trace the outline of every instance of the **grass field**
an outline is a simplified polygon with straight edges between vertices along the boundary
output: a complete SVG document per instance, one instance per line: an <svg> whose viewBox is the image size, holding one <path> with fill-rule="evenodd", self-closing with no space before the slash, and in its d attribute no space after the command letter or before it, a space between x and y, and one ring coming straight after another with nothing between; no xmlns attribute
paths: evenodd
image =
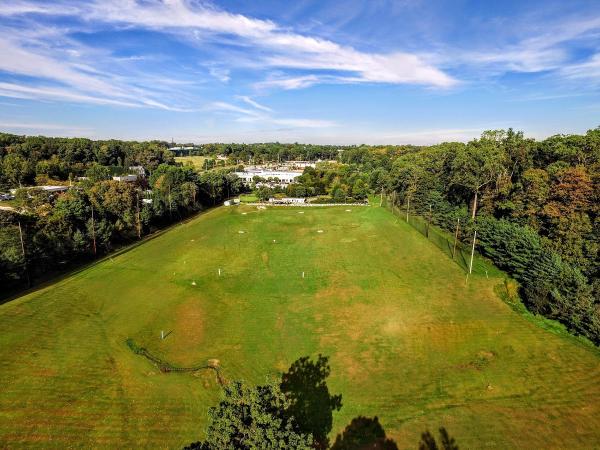
<svg viewBox="0 0 600 450"><path fill-rule="evenodd" d="M335 415L333 438L355 415L376 415L401 448L416 448L421 431L445 426L463 448L591 448L600 446L600 355L576 340L548 332L512 310L495 294L502 281L498 272L473 276L466 286L464 272L416 231L380 207L276 208L261 210L247 206L215 209L122 254L107 259L54 284L0 306L0 447L51 447L176 448L202 437L208 408L219 399L219 389L213 371L163 374L124 344L128 337L174 364L189 365L218 359L226 377L259 383L287 369L298 356L329 354L333 373L329 381L331 392L343 394L343 409ZM159 338L161 330L171 333L164 341Z"/></svg>
<svg viewBox="0 0 600 450"><path fill-rule="evenodd" d="M181 156L179 157L175 157L175 161L181 163L185 166L188 165L192 165L196 171L202 171L206 170L206 165L205 161L208 159L210 160L214 158L202 156ZM224 166L218 165L212 169L221 169L226 168L237 167L234 165L228 165Z"/></svg>
<svg viewBox="0 0 600 450"><path fill-rule="evenodd" d="M181 156L179 157L175 157L175 161L183 164L184 165L191 165L197 170L205 170L205 161L210 158L203 156Z"/></svg>

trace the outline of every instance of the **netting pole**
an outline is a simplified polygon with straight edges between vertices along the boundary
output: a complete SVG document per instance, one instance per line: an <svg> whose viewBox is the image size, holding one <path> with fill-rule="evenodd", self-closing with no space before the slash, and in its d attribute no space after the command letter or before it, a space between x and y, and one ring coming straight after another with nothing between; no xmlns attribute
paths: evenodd
<svg viewBox="0 0 600 450"><path fill-rule="evenodd" d="M91 204L91 209L92 229L92 238L93 252L95 256L97 252L96 244L95 229L94 207L92 202L90 202Z"/></svg>
<svg viewBox="0 0 600 450"><path fill-rule="evenodd" d="M473 263L474 255L474 251L477 233L477 231L475 230L473 239L471 256L470 261L469 270L469 274L473 273L472 272Z"/></svg>
<svg viewBox="0 0 600 450"><path fill-rule="evenodd" d="M31 283L30 279L29 272L26 255L25 250L23 235L22 228L20 220L18 222L19 233L23 259L24 267L27 280L27 285L31 287Z"/></svg>
<svg viewBox="0 0 600 450"><path fill-rule="evenodd" d="M429 238L429 233L430 225L432 217L432 205L430 204L429 210L429 214L426 231L426 237Z"/></svg>
<svg viewBox="0 0 600 450"><path fill-rule="evenodd" d="M457 242L458 235L459 231L460 218L457 219L457 224L455 232L454 247L453 245L452 259L456 258L455 257Z"/></svg>

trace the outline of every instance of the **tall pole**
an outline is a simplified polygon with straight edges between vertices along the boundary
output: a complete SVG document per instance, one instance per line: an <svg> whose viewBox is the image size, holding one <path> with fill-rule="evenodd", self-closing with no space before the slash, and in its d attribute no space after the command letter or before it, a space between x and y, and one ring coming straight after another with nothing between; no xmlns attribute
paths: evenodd
<svg viewBox="0 0 600 450"><path fill-rule="evenodd" d="M172 209L171 192L171 187L169 184L168 191L169 205L170 219L172 219Z"/></svg>
<svg viewBox="0 0 600 450"><path fill-rule="evenodd" d="M407 201L406 219L407 223L409 220L409 216L410 200L410 196L408 196Z"/></svg>
<svg viewBox="0 0 600 450"><path fill-rule="evenodd" d="M383 186L381 190L380 201L380 205L379 205L381 208L383 201Z"/></svg>
<svg viewBox="0 0 600 450"><path fill-rule="evenodd" d="M472 272L473 263L474 255L474 251L477 233L477 231L475 230L473 239L471 256L470 261L469 270L469 274L473 273Z"/></svg>
<svg viewBox="0 0 600 450"><path fill-rule="evenodd" d="M459 231L460 218L457 219L457 224L455 232L454 241L454 243L452 255L452 259L456 258L455 257L456 248L457 244L457 240Z"/></svg>
<svg viewBox="0 0 600 450"><path fill-rule="evenodd" d="M427 226L426 231L426 235L427 239L429 237L429 233L430 225L432 217L432 205L430 204L429 210L429 214Z"/></svg>
<svg viewBox="0 0 600 450"><path fill-rule="evenodd" d="M136 207L137 223L137 227L138 239L141 239L141 225L140 216L139 191L136 190Z"/></svg>
<svg viewBox="0 0 600 450"><path fill-rule="evenodd" d="M96 246L95 227L94 211L93 204L91 204L91 208L92 228L92 236L93 252L95 256L97 252Z"/></svg>
<svg viewBox="0 0 600 450"><path fill-rule="evenodd" d="M30 286L31 285L30 280L27 261L25 251L24 242L21 224L20 219L18 222L18 226L19 230L21 247L25 271L28 286Z"/></svg>

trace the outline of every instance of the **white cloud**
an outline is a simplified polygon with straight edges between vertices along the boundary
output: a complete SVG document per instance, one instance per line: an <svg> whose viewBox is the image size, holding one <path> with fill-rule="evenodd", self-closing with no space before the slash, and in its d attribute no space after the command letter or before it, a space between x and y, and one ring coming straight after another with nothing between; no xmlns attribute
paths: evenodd
<svg viewBox="0 0 600 450"><path fill-rule="evenodd" d="M213 102L207 105L206 109L211 111L215 111L232 112L254 117L261 115L258 112L232 104L226 102L218 101L217 102Z"/></svg>
<svg viewBox="0 0 600 450"><path fill-rule="evenodd" d="M75 135L80 136L85 134L89 134L93 132L90 128L85 128L69 125L50 123L5 121L0 119L0 130L12 132L23 132L34 133L55 132L67 135Z"/></svg>
<svg viewBox="0 0 600 450"><path fill-rule="evenodd" d="M297 128L329 128L336 127L337 123L333 121L325 120L310 119L284 118L279 119L274 117L270 122L277 125L287 126Z"/></svg>
<svg viewBox="0 0 600 450"><path fill-rule="evenodd" d="M230 71L229 69L213 67L209 69L209 71L210 75L222 82L226 83L227 82L231 79L230 76Z"/></svg>
<svg viewBox="0 0 600 450"><path fill-rule="evenodd" d="M157 30L182 34L187 36L191 35L190 30L198 30L207 34L200 37L208 40L208 35L217 36L234 36L241 40L240 44L263 50L267 54L260 59L268 65L275 67L321 70L336 70L354 74L359 81L385 83L411 83L442 87L448 87L455 84L456 80L422 59L417 55L400 52L389 54L376 54L361 52L351 47L343 46L332 41L316 37L306 36L286 30L271 21L256 19L215 9L201 4L194 7L182 0L160 1L142 4L132 0L103 0L90 3L82 13L87 20L132 25Z"/></svg>
<svg viewBox="0 0 600 450"><path fill-rule="evenodd" d="M307 75L303 76L283 78L274 78L259 82L255 84L255 87L259 89L268 88L280 88L285 90L289 90L298 89L309 87L313 85L318 83L321 79L315 75Z"/></svg>
<svg viewBox="0 0 600 450"><path fill-rule="evenodd" d="M569 65L572 58L570 44L588 41L595 45L600 35L600 17L562 19L554 23L543 23L543 28L537 28L529 23L526 31L518 30L525 35L520 38L512 38L517 42L501 44L499 37L489 41L492 44L479 49L450 49L446 52L431 56L429 60L449 66L461 65L478 68L485 68L493 73L517 72L530 73L548 71L554 71L559 75L566 74L562 69L565 65Z"/></svg>
<svg viewBox="0 0 600 450"><path fill-rule="evenodd" d="M257 109L267 112L272 112L273 110L272 109L261 104L260 104L251 98L247 96L238 96L238 98Z"/></svg>
<svg viewBox="0 0 600 450"><path fill-rule="evenodd" d="M592 81L596 84L600 84L600 53L596 53L590 58L583 62L566 66L561 70L562 74L568 78L575 79L588 79Z"/></svg>
<svg viewBox="0 0 600 450"><path fill-rule="evenodd" d="M227 102L213 102L205 108L210 111L218 111L233 114L236 122L254 124L262 126L283 126L295 128L329 128L337 126L335 122L327 120L300 118L289 118L274 116L270 114L273 110L263 107L250 99L249 97L241 97L241 100L251 104L253 107L259 106L259 108L250 110ZM252 105L253 102L257 105Z"/></svg>

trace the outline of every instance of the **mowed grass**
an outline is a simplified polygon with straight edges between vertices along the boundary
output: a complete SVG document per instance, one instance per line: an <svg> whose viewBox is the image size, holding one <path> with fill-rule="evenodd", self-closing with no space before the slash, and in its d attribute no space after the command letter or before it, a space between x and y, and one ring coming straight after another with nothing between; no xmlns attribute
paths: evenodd
<svg viewBox="0 0 600 450"><path fill-rule="evenodd" d="M259 383L284 371L297 357L322 353L331 357L330 390L343 395L343 409L336 414L332 439L356 415L378 416L386 430L402 448L416 448L420 433L444 425L464 448L594 448L600 444L600 358L597 352L572 339L547 332L511 309L494 293L502 278L476 275L466 285L464 272L420 234L380 207L276 208L261 210L248 206L215 209L122 254L109 258L53 285L0 306L0 447L51 447L176 448L203 437L208 407L219 401L219 389L212 371L164 374L126 347L128 337L174 364L189 365L219 359L225 377ZM160 340L160 331L171 332L165 340Z"/></svg>
<svg viewBox="0 0 600 450"><path fill-rule="evenodd" d="M203 156L194 155L196 156L184 156L174 157L175 161L181 163L185 166L186 165L191 165L197 170L205 170L205 161L210 158Z"/></svg>

